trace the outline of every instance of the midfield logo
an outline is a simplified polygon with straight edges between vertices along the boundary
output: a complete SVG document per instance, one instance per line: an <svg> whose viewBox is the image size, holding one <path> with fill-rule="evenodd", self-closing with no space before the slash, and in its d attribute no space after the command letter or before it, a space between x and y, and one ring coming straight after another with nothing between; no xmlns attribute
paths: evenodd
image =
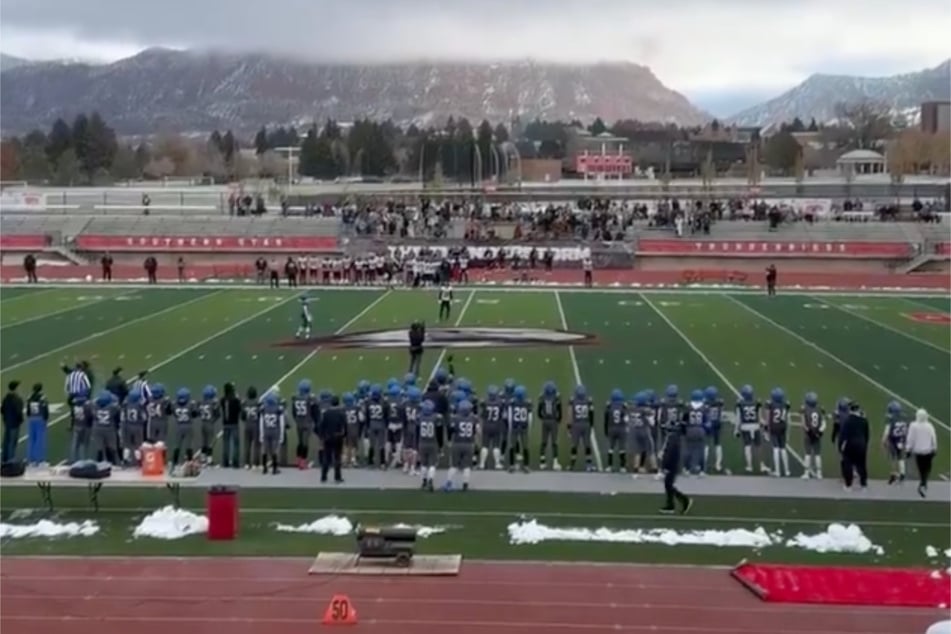
<svg viewBox="0 0 951 634"><path fill-rule="evenodd" d="M531 347L590 345L598 342L593 335L557 330L538 328L446 327L427 328L426 335L426 345L433 347L470 348ZM407 330L403 329L384 330L347 333L325 337L318 337L303 341L295 341L279 344L283 346L297 346L314 345L323 347L346 348L403 348L409 345Z"/></svg>

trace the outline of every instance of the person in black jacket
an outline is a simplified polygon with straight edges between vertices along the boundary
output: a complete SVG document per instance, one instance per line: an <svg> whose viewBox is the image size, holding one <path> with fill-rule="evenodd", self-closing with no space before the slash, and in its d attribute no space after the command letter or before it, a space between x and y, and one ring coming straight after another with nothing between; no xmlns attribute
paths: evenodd
<svg viewBox="0 0 951 634"><path fill-rule="evenodd" d="M343 483L341 468L343 444L347 429L346 415L340 405L340 400L338 396L333 396L330 403L330 407L323 410L320 417L317 429L322 446L320 453L321 465L321 483L327 482L328 474L332 463L334 471L334 482Z"/></svg>
<svg viewBox="0 0 951 634"><path fill-rule="evenodd" d="M223 396L220 400L220 407L222 418L222 439L223 443L222 454L222 465L226 468L240 468L240 438L239 423L242 412L242 402L236 395L234 383L226 382L223 388Z"/></svg>
<svg viewBox="0 0 951 634"><path fill-rule="evenodd" d="M418 321L411 324L408 334L409 342L410 363L408 371L415 375L419 374L424 347L425 335L425 325Z"/></svg>
<svg viewBox="0 0 951 634"><path fill-rule="evenodd" d="M20 429L24 421L24 401L17 391L20 382L15 380L8 383L8 390L0 406L0 415L3 425L2 452L2 462L6 463L16 459L16 452L19 439Z"/></svg>
<svg viewBox="0 0 951 634"><path fill-rule="evenodd" d="M837 441L841 459L841 472L845 489L851 489L855 474L858 475L860 486L864 489L867 485L868 476L867 469L867 452L870 435L870 428L868 420L858 404L853 402L850 406L849 414L843 422L839 431Z"/></svg>

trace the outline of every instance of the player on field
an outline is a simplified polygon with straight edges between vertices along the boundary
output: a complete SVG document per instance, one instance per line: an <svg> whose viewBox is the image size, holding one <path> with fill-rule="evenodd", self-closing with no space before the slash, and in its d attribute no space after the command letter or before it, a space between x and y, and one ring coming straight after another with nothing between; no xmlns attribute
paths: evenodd
<svg viewBox="0 0 951 634"><path fill-rule="evenodd" d="M509 472L515 472L517 462L516 458L517 454L521 459L520 467L523 472L528 473L530 464L529 459L528 436L532 423L532 410L531 403L527 396L527 392L524 386L519 385L514 387L511 400L508 407L508 424L509 432L508 448Z"/></svg>
<svg viewBox="0 0 951 634"><path fill-rule="evenodd" d="M762 439L762 425L760 419L761 403L755 399L753 388L748 385L743 385L740 391L740 397L736 404L736 410L735 435L741 439L743 445L745 464L745 472L752 473L754 457L760 459L760 470L764 473L771 473L770 469L760 455L760 451Z"/></svg>
<svg viewBox="0 0 951 634"><path fill-rule="evenodd" d="M221 406L217 396L217 389L212 385L206 385L202 392L202 399L197 405L198 412L200 440L201 441L200 458L204 464L209 465L213 464L213 453L218 435L218 423L221 418Z"/></svg>
<svg viewBox="0 0 951 634"><path fill-rule="evenodd" d="M704 449L704 463L708 469L710 465L709 457L712 448L714 470L719 473L723 473L723 449L721 443L721 434L723 421L724 403L719 396L717 388L709 385L704 392L707 417L708 445Z"/></svg>
<svg viewBox="0 0 951 634"><path fill-rule="evenodd" d="M787 448L787 441L790 405L786 400L783 389L776 387L771 392L770 401L766 409L766 421L773 457L773 476L778 477L791 475L789 467L789 456Z"/></svg>
<svg viewBox="0 0 951 634"><path fill-rule="evenodd" d="M69 456L70 465L79 460L86 460L89 456L89 450L91 431L93 424L93 405L89 399L88 391L80 391L73 395L70 401L70 426L71 438Z"/></svg>
<svg viewBox="0 0 951 634"><path fill-rule="evenodd" d="M547 468L547 450L551 449L552 469L557 471L561 469L558 457L558 440L560 424L563 416L561 397L554 382L549 381L544 384L542 393L537 404L536 415L541 427L541 443L539 455L539 467L543 470Z"/></svg>
<svg viewBox="0 0 951 634"><path fill-rule="evenodd" d="M458 404L457 411L452 417L451 422L452 433L451 458L446 485L446 490L451 490L455 485L455 476L458 470L462 470L462 491L468 490L476 436L478 432L478 418L474 415L472 404L467 400L463 400Z"/></svg>
<svg viewBox="0 0 951 634"><path fill-rule="evenodd" d="M607 470L612 472L615 468L614 458L616 454L618 458L616 466L619 472L627 472L627 441L628 409L623 392L619 389L615 389L611 392L609 401L606 403L603 416L604 434L608 444Z"/></svg>
<svg viewBox="0 0 951 634"><path fill-rule="evenodd" d="M449 284L445 284L439 289L438 298L439 309L438 318L440 322L449 320L451 316L451 306L453 299L453 292L452 288Z"/></svg>
<svg viewBox="0 0 951 634"><path fill-rule="evenodd" d="M391 379L388 385L385 401L387 424L387 429L385 447L385 457L388 468L397 468L401 466L402 462L403 428L403 420L402 413L404 402L402 389L398 381Z"/></svg>
<svg viewBox="0 0 951 634"><path fill-rule="evenodd" d="M311 381L304 379L299 382L296 393L291 399L291 412L295 425L297 434L296 463L298 469L306 469L308 465L309 452L311 437L315 432L316 428L317 416L319 412L317 401L312 392Z"/></svg>
<svg viewBox="0 0 951 634"><path fill-rule="evenodd" d="M121 423L123 435L123 459L126 465L132 466L140 464L141 458L140 446L144 443L148 418L148 414L142 393L138 390L133 390L127 398L121 413Z"/></svg>
<svg viewBox="0 0 951 634"><path fill-rule="evenodd" d="M402 428L402 460L404 473L411 473L416 476L418 452L418 428L422 391L411 384L406 390L406 397L403 403L401 412Z"/></svg>
<svg viewBox="0 0 951 634"><path fill-rule="evenodd" d="M270 461L272 475L278 473L278 452L284 441L286 421L284 409L277 394L272 389L263 397L258 413L259 437L262 448L262 466L264 474L268 474L268 465Z"/></svg>
<svg viewBox="0 0 951 634"><path fill-rule="evenodd" d="M590 471L596 470L592 460L592 434L594 422L594 409L592 401L583 385L577 385L574 394L569 404L570 420L569 426L571 441L570 469L574 470L576 465L578 449L583 447L585 454L585 470Z"/></svg>
<svg viewBox="0 0 951 634"><path fill-rule="evenodd" d="M890 401L887 406L885 427L882 438L883 445L891 462L892 468L888 483L891 484L904 482L906 475L906 467L905 458L907 434L910 422L904 414L900 403L896 401Z"/></svg>
<svg viewBox="0 0 951 634"><path fill-rule="evenodd" d="M358 457L361 451L361 441L363 429L363 410L359 404L354 394L350 392L347 392L342 395L342 401L347 425L346 442L345 440L343 462L353 467L357 466L359 461Z"/></svg>
<svg viewBox="0 0 951 634"><path fill-rule="evenodd" d="M665 446L666 434L679 430L683 421L684 407L683 401L679 397L679 389L677 385L671 384L665 389L665 397L657 406L657 416L655 445L658 451L658 462L661 458L660 451Z"/></svg>
<svg viewBox="0 0 951 634"><path fill-rule="evenodd" d="M169 466L170 470L179 464L183 452L187 461L192 461L194 456L193 447L193 422L197 415L197 408L188 389L183 387L177 391L175 401L172 407L172 416L175 422L175 443L172 460Z"/></svg>
<svg viewBox="0 0 951 634"><path fill-rule="evenodd" d="M634 478L637 478L637 474L642 472L645 462L649 471L657 471L656 457L657 453L654 442L656 422L656 409L650 402L650 398L647 392L643 391L636 394L633 399L633 406L628 413L627 440L628 453L632 461L631 468Z"/></svg>
<svg viewBox="0 0 951 634"><path fill-rule="evenodd" d="M260 403L256 388L252 386L246 390L246 399L243 403L241 416L243 428L243 438L244 444L243 459L244 469L250 469L259 466L262 460L261 451L259 411Z"/></svg>
<svg viewBox="0 0 951 634"><path fill-rule="evenodd" d="M365 407L365 417L369 442L369 450L367 460L367 466L377 466L381 469L386 469L386 462L385 447L388 422L386 405L384 401L382 389L380 385L375 384L371 386Z"/></svg>
<svg viewBox="0 0 951 634"><path fill-rule="evenodd" d="M491 453L494 469L503 469L502 455L503 438L507 435L506 421L508 416L504 402L496 386L490 385L487 389L487 398L480 409L482 424L482 446L479 458L479 469L485 469L488 457Z"/></svg>
<svg viewBox="0 0 951 634"><path fill-rule="evenodd" d="M821 449L821 440L826 428L826 412L818 405L818 395L814 392L809 392L805 395L801 413L803 418L804 436L804 455L806 469L801 478L807 479L811 476L822 479Z"/></svg>
<svg viewBox="0 0 951 634"><path fill-rule="evenodd" d="M300 324L296 334L296 339L309 339L311 335L312 321L313 323L312 315L309 306L309 299L306 297L300 297Z"/></svg>
<svg viewBox="0 0 951 634"><path fill-rule="evenodd" d="M115 431L119 418L119 405L114 395L107 391L102 391L97 397L94 403L93 412L92 442L97 452L97 460L104 460L114 465L118 464L117 447L117 440Z"/></svg>
<svg viewBox="0 0 951 634"><path fill-rule="evenodd" d="M684 467L686 471L695 476L701 476L705 474L704 454L706 447L707 428L708 426L706 405L703 391L698 389L691 392L690 400L685 409L683 416L684 427L683 432L684 456Z"/></svg>
<svg viewBox="0 0 951 634"><path fill-rule="evenodd" d="M437 436L437 429L441 426L440 415L436 413L433 401L427 399L421 404L418 431L419 460L421 466L422 482L422 489L430 491L434 490L434 477L439 455L439 446Z"/></svg>
<svg viewBox="0 0 951 634"><path fill-rule="evenodd" d="M167 445L168 439L168 421L171 414L171 404L170 400L166 394L164 384L158 383L151 387L152 396L147 402L148 419L147 436L150 442L155 443L161 442Z"/></svg>

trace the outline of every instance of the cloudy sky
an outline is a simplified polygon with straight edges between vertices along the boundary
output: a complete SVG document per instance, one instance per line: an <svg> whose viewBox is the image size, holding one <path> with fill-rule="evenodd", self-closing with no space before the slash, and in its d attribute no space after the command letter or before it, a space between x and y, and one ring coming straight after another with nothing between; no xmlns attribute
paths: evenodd
<svg viewBox="0 0 951 634"><path fill-rule="evenodd" d="M270 51L333 61L391 61L401 59L534 59L565 62L581 62L626 60L650 66L662 81L714 111L778 94L815 72L886 75L934 66L951 54L946 42L951 28L951 2L943 0L587 0L182 0L1 0L0 5L0 51L31 59L81 58L92 61L113 61L152 46Z"/></svg>

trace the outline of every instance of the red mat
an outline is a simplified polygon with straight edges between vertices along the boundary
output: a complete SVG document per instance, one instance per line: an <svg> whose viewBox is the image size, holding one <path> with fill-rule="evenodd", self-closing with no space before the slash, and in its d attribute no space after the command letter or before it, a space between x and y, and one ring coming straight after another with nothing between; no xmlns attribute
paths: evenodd
<svg viewBox="0 0 951 634"><path fill-rule="evenodd" d="M951 578L946 572L920 569L798 566L741 563L732 571L732 576L763 600L769 602L946 608L951 604Z"/></svg>

